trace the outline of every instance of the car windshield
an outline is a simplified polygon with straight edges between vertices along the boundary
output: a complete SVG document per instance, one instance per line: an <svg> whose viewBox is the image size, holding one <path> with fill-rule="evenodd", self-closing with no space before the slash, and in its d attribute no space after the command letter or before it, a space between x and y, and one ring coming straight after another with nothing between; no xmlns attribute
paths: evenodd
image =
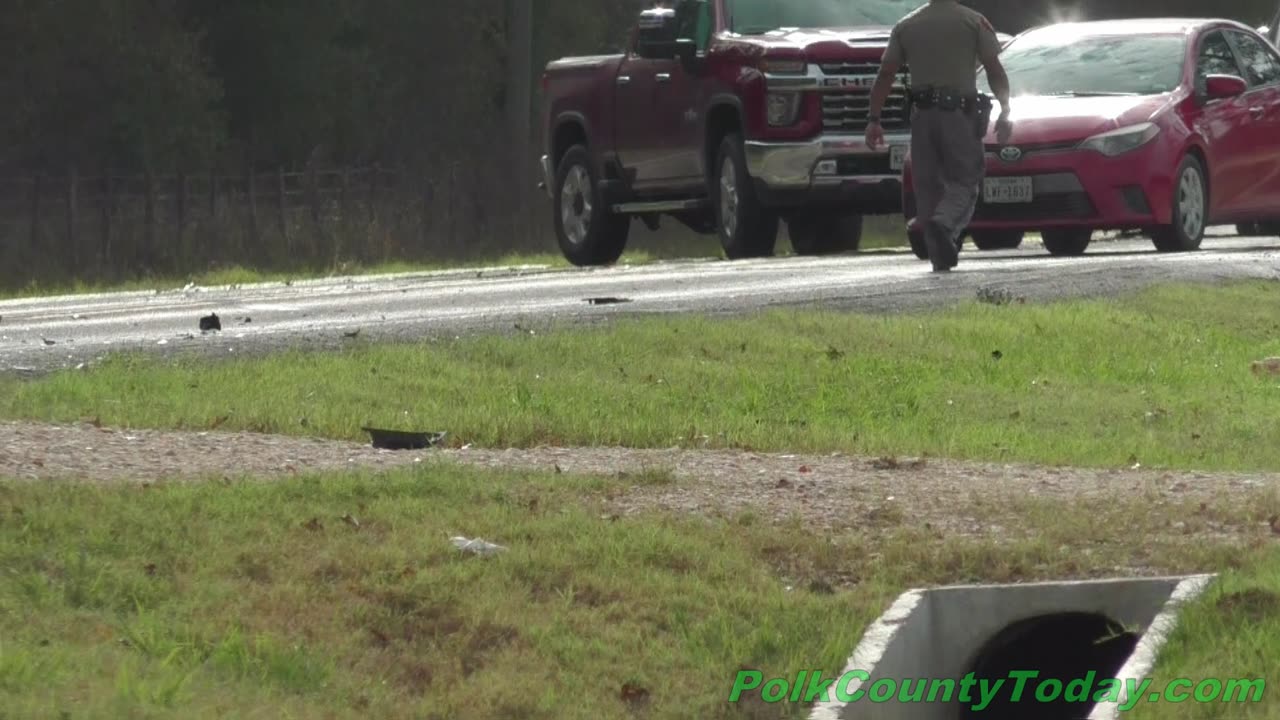
<svg viewBox="0 0 1280 720"><path fill-rule="evenodd" d="M1013 95L1070 96L1101 95L1152 95L1173 91L1181 82L1185 58L1186 38L1180 34L1120 35L1073 35L1060 29L1042 29L1015 39L1001 52L1001 61L1008 74ZM987 93L991 90L984 73L980 73L980 88Z"/></svg>
<svg viewBox="0 0 1280 720"><path fill-rule="evenodd" d="M879 26L892 25L922 4L922 0L729 0L729 29L740 34L761 34L781 28L801 28Z"/></svg>

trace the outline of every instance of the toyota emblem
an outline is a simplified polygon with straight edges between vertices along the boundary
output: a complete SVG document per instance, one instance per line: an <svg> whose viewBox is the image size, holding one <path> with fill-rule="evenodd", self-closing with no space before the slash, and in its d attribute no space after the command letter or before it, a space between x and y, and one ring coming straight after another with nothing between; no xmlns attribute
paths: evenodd
<svg viewBox="0 0 1280 720"><path fill-rule="evenodd" d="M999 156L1003 161L1011 163L1018 161L1022 156L1021 148L1010 146L1000 149Z"/></svg>

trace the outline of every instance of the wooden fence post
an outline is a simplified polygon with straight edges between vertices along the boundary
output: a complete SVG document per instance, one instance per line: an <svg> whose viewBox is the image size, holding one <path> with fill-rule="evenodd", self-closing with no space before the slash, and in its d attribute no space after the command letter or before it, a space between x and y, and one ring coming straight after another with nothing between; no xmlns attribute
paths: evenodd
<svg viewBox="0 0 1280 720"><path fill-rule="evenodd" d="M283 168L279 166L276 173L276 184L277 218L281 235L288 253L292 254L292 244L288 226L287 209L287 198L286 177Z"/></svg>
<svg viewBox="0 0 1280 720"><path fill-rule="evenodd" d="M309 251L313 260L318 254L318 237L323 231L318 182L318 173L314 162L308 165L307 174L307 199L312 226L312 231L309 236Z"/></svg>
<svg viewBox="0 0 1280 720"><path fill-rule="evenodd" d="M157 257L155 225L156 219L155 206L156 202L155 181L152 170L148 166L144 176L144 190L145 194L144 207L144 269L152 269Z"/></svg>
<svg viewBox="0 0 1280 720"><path fill-rule="evenodd" d="M66 211L66 235L69 255L71 259L73 269L78 270L80 266L80 246L77 233L78 225L78 172L74 166L69 168L66 199L67 204Z"/></svg>
<svg viewBox="0 0 1280 720"><path fill-rule="evenodd" d="M255 249L259 249L260 245L257 205L256 180L256 174L253 166L251 163L248 167L246 181L246 187L249 215L250 245Z"/></svg>
<svg viewBox="0 0 1280 720"><path fill-rule="evenodd" d="M30 245L33 252L39 252L40 244L42 176L38 172L32 179L31 210Z"/></svg>
<svg viewBox="0 0 1280 720"><path fill-rule="evenodd" d="M112 262L112 218L114 202L114 195L113 180L109 171L105 171L102 180L101 223L102 231L100 253L103 266L110 268Z"/></svg>

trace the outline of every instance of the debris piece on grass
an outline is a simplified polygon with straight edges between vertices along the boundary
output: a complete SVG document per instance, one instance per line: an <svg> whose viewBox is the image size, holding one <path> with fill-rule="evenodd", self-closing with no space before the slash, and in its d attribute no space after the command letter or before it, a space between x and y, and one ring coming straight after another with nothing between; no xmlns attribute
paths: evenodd
<svg viewBox="0 0 1280 720"><path fill-rule="evenodd" d="M1251 362L1251 369L1252 373L1259 376L1264 375L1280 375L1280 357L1270 357L1262 360Z"/></svg>
<svg viewBox="0 0 1280 720"><path fill-rule="evenodd" d="M392 430L363 427L362 430L370 434L373 448L391 450L416 450L436 446L447 436L447 432L428 432Z"/></svg>
<svg viewBox="0 0 1280 720"><path fill-rule="evenodd" d="M222 328L220 320L216 313L211 313L210 315L200 318L199 323L199 328L201 332L220 331Z"/></svg>
<svg viewBox="0 0 1280 720"><path fill-rule="evenodd" d="M357 529L359 529L361 526L357 518L349 513L340 518L343 522Z"/></svg>
<svg viewBox="0 0 1280 720"><path fill-rule="evenodd" d="M344 338L353 339L358 337L361 331L358 327L355 331L345 332L343 334Z"/></svg>
<svg viewBox="0 0 1280 720"><path fill-rule="evenodd" d="M924 458L920 458L907 462L903 462L894 457L885 456L872 461L871 466L877 470L896 470L903 469L918 470L924 468L928 462Z"/></svg>
<svg viewBox="0 0 1280 720"><path fill-rule="evenodd" d="M490 556L508 549L503 546L488 542L480 538L470 539L460 536L451 537L451 542L461 551L483 556Z"/></svg>

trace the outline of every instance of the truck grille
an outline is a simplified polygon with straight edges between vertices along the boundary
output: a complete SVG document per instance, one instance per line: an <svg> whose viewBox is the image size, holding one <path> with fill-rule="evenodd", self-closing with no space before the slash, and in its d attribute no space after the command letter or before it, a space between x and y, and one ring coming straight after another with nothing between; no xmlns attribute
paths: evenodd
<svg viewBox="0 0 1280 720"><path fill-rule="evenodd" d="M870 106L870 89L880 68L879 62L855 62L851 63L824 63L819 66L826 78L857 79L860 86L845 90L836 90L823 93L822 102L824 129L829 132L862 133L865 129ZM881 124L889 132L909 130L910 117L907 106L905 92L909 77L909 70L904 66L898 82L895 86L882 111Z"/></svg>

